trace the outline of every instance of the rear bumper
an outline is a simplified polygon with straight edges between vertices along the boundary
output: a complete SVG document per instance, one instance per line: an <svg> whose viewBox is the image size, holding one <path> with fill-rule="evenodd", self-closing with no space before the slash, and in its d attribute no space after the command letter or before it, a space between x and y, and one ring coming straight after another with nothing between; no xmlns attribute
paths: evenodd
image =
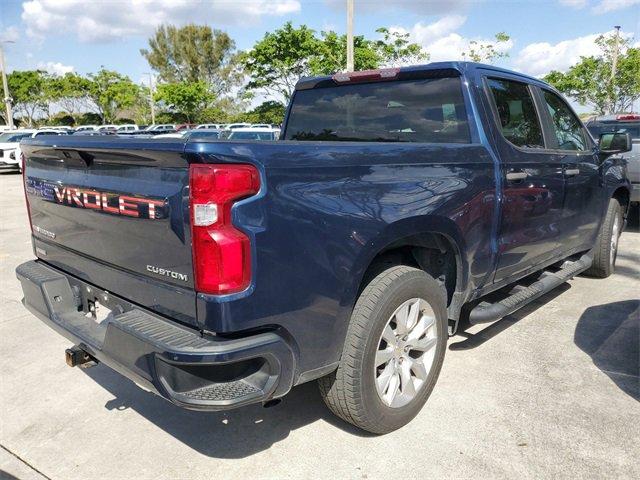
<svg viewBox="0 0 640 480"><path fill-rule="evenodd" d="M78 345L92 356L147 389L155 392L182 407L200 410L222 410L267 400L285 395L292 387L295 368L295 358L292 350L285 340L274 331L236 339L204 337L196 330L180 326L111 294L37 261L31 261L18 266L16 273L24 292L23 303L27 309L55 330ZM86 314L88 302L95 300L108 307L113 312L100 323Z"/></svg>

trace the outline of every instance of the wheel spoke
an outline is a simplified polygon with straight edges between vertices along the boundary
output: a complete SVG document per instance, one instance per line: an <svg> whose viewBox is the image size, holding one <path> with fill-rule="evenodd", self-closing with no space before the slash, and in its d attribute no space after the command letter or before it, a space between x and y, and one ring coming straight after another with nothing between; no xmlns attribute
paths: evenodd
<svg viewBox="0 0 640 480"><path fill-rule="evenodd" d="M393 330L389 324L388 323L383 331L382 336L382 337L388 345L394 345L396 341L396 338Z"/></svg>
<svg viewBox="0 0 640 480"><path fill-rule="evenodd" d="M411 362L410 368L415 377L423 381L426 381L428 373L426 368L422 360L423 359L416 359Z"/></svg>
<svg viewBox="0 0 640 480"><path fill-rule="evenodd" d="M387 348L383 350L378 350L378 351L375 358L375 367L379 367L379 366L388 362L393 356L393 349L391 346L387 346Z"/></svg>
<svg viewBox="0 0 640 480"><path fill-rule="evenodd" d="M429 350L435 346L437 342L436 338L430 338L426 337L416 341L411 344L411 350L415 350L425 352Z"/></svg>
<svg viewBox="0 0 640 480"><path fill-rule="evenodd" d="M407 344L411 345L427 333L430 328L435 324L435 319L432 317L427 315L423 315L418 322L414 327L408 337Z"/></svg>
<svg viewBox="0 0 640 480"><path fill-rule="evenodd" d="M416 301L409 305L408 317L407 322L407 328L408 332L412 332L418 321L420 312L420 301Z"/></svg>
<svg viewBox="0 0 640 480"><path fill-rule="evenodd" d="M392 362L389 362L378 377L376 381L379 394L383 396L388 389L391 378L395 372L394 365L393 367Z"/></svg>
<svg viewBox="0 0 640 480"><path fill-rule="evenodd" d="M398 373L394 372L390 379L387 390L383 398L387 403L388 405L392 405L393 401L398 393L400 384L400 377Z"/></svg>
<svg viewBox="0 0 640 480"><path fill-rule="evenodd" d="M411 367L410 362L404 362L401 366L400 377L401 375L401 391L403 395L410 399L414 397L416 393L415 387L413 383L413 379L411 375Z"/></svg>
<svg viewBox="0 0 640 480"><path fill-rule="evenodd" d="M403 334L408 333L408 327L409 305L405 305L397 311L395 315L397 328L398 333Z"/></svg>

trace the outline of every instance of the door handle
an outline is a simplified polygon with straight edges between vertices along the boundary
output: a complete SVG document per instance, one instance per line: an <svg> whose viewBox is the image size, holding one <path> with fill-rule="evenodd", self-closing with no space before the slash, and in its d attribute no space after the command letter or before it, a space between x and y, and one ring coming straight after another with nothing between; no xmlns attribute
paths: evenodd
<svg viewBox="0 0 640 480"><path fill-rule="evenodd" d="M564 172L565 176L575 176L580 174L580 170L577 168L573 169L566 169Z"/></svg>
<svg viewBox="0 0 640 480"><path fill-rule="evenodd" d="M508 172L506 175L506 179L509 181L514 181L523 180L527 178L528 177L528 173L521 171L517 171L519 172Z"/></svg>

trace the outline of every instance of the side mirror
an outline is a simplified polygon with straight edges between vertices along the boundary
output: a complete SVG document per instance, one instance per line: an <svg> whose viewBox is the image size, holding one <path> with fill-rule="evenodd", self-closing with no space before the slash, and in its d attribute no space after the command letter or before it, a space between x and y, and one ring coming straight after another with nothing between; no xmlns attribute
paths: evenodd
<svg viewBox="0 0 640 480"><path fill-rule="evenodd" d="M600 135L599 144L599 150L601 154L608 155L618 154L628 152L632 150L632 139L630 133L615 132L617 133L604 133Z"/></svg>

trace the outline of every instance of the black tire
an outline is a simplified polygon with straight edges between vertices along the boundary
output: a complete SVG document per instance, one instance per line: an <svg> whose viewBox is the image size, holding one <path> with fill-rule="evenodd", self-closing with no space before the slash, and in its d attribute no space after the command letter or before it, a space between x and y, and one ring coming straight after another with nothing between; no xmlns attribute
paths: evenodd
<svg viewBox="0 0 640 480"><path fill-rule="evenodd" d="M344 420L366 431L378 434L388 433L405 425L417 415L429 396L437 380L445 354L447 339L446 297L440 284L422 270L407 266L399 265L387 268L373 278L360 295L352 314L339 367L336 371L318 380L321 395L331 411ZM426 379L412 400L404 406L392 408L383 402L376 388L375 359L382 333L393 313L404 303L415 298L424 299L435 313L436 340L435 353Z"/></svg>
<svg viewBox="0 0 640 480"><path fill-rule="evenodd" d="M618 238L622 232L623 226L623 211L622 207L617 199L612 198L609 202L605 218L602 225L592 252L593 256L593 261L592 265L585 273L586 275L598 278L605 278L609 276L614 272L617 253ZM617 232L614 232L614 225L617 225ZM616 234L615 241L611 241Z"/></svg>

